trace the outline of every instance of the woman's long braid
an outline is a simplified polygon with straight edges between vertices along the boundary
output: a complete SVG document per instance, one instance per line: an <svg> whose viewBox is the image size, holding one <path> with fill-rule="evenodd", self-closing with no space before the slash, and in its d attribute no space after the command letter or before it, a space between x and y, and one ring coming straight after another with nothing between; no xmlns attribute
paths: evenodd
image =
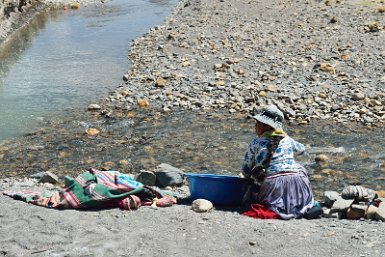
<svg viewBox="0 0 385 257"><path fill-rule="evenodd" d="M268 142L267 149L268 151L267 156L263 163L264 166L267 166L270 162L273 155L278 147L279 144L282 139L282 137L280 136L271 136L269 139L269 144Z"/></svg>
<svg viewBox="0 0 385 257"><path fill-rule="evenodd" d="M269 138L269 142L267 146L267 151L268 149L267 155L261 166L255 166L252 170L251 172L254 177L259 181L263 181L266 176L266 169L270 162L272 157L278 146L283 137L281 136L272 136Z"/></svg>

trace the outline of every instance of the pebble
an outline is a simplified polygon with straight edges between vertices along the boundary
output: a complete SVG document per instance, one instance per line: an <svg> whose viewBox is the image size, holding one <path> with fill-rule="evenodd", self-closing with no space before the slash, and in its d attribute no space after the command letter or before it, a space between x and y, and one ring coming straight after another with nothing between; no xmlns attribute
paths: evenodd
<svg viewBox="0 0 385 257"><path fill-rule="evenodd" d="M318 162L327 162L329 158L328 157L327 155L323 154L318 154L317 156L316 154L315 161Z"/></svg>
<svg viewBox="0 0 385 257"><path fill-rule="evenodd" d="M91 104L88 106L88 110L90 111L94 111L102 109L101 108L101 106L97 104Z"/></svg>
<svg viewBox="0 0 385 257"><path fill-rule="evenodd" d="M197 199L192 202L192 209L193 211L201 213L202 212L207 212L213 209L213 204L209 201L205 199Z"/></svg>

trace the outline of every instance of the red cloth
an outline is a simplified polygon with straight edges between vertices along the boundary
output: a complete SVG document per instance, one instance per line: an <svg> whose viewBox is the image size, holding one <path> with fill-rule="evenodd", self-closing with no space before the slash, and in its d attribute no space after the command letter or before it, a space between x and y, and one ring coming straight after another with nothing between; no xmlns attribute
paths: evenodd
<svg viewBox="0 0 385 257"><path fill-rule="evenodd" d="M242 213L242 215L243 215L258 219L279 219L279 215L265 206L260 204L251 204L250 206L250 210L247 211Z"/></svg>

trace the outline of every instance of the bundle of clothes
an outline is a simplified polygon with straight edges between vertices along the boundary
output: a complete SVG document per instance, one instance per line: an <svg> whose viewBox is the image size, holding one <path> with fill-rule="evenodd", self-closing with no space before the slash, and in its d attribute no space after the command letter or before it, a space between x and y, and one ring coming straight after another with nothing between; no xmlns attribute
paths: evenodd
<svg viewBox="0 0 385 257"><path fill-rule="evenodd" d="M26 190L18 191L7 191L3 193L15 199L24 201L32 204L49 208L65 209L108 208L113 208L117 207L127 210L133 210L143 206L149 206L164 207L171 206L177 201L171 194L154 187L147 186L135 180L126 174L116 171L102 171L92 168L73 179L73 178L66 176L63 189L56 191L30 191Z"/></svg>

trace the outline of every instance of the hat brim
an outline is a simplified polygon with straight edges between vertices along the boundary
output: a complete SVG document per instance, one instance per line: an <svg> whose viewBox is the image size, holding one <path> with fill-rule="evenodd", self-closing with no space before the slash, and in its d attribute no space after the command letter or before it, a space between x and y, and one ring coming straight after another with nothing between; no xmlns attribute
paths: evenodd
<svg viewBox="0 0 385 257"><path fill-rule="evenodd" d="M260 122L268 125L275 129L282 128L282 122L276 121L273 120L265 116L259 114L253 115L248 116Z"/></svg>

